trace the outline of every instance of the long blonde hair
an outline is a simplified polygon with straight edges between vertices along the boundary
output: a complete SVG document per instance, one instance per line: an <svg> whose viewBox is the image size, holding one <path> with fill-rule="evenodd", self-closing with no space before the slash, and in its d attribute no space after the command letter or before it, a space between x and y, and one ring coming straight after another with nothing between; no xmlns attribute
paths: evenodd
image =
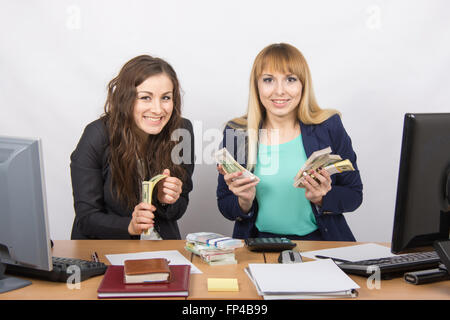
<svg viewBox="0 0 450 320"><path fill-rule="evenodd" d="M302 95L297 112L297 117L303 124L319 124L326 120L334 114L340 114L337 110L329 109L321 109L318 104L315 97L312 82L310 71L307 63L301 52L293 46L285 43L280 43L276 44L272 44L264 48L256 57L251 71L249 97L247 114L239 118L231 120L228 125L235 129L246 129L248 134L247 153L247 170L253 170L256 163L259 137L259 129L261 124L265 117L265 109L260 100L258 89L258 79L262 75L263 71L289 73L296 75L302 83L303 88Z"/></svg>

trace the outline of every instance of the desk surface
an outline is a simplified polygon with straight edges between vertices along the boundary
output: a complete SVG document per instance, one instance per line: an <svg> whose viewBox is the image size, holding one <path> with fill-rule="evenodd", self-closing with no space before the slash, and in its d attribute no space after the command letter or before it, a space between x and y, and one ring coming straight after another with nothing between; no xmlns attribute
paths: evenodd
<svg viewBox="0 0 450 320"><path fill-rule="evenodd" d="M200 269L203 274L191 274L189 295L188 299L212 300L217 299L238 300L242 299L251 300L261 300L255 288L243 270L250 263L275 263L279 253L259 253L251 252L245 248L236 249L236 257L238 265L210 266L198 257L184 249L185 240L144 241L130 240L56 240L53 250L53 256L80 258L90 261L93 250L98 253L100 261L110 264L104 255L110 254L168 250L177 250ZM410 299L417 300L431 299L436 300L450 300L450 281L440 282L416 286L407 283L401 278L389 280L381 280L381 289L368 289L367 278L358 276L349 275L360 286L358 299L369 300L381 299L385 300L398 299L406 300ZM103 276L99 276L80 282L80 289L69 289L65 283L50 282L32 279L33 284L24 288L9 292L0 295L0 300L15 299L53 299L57 300L66 299L97 299L97 289ZM207 278L238 278L240 292L207 292ZM351 245L355 242L330 242L308 241L296 241L298 249L302 252Z"/></svg>

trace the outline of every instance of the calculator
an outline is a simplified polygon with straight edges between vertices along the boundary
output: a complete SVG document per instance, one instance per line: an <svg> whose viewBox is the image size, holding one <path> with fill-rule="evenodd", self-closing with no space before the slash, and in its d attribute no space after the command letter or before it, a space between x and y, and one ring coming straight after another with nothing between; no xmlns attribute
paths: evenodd
<svg viewBox="0 0 450 320"><path fill-rule="evenodd" d="M279 237L273 237L271 238L249 238L245 239L245 244L249 250L253 251L266 252L277 252L285 250L290 250L297 245L287 238Z"/></svg>

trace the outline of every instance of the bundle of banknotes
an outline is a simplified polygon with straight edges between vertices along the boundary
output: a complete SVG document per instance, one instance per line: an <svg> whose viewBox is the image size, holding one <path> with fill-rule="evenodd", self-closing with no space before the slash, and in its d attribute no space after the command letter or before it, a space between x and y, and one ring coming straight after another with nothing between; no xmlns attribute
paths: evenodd
<svg viewBox="0 0 450 320"><path fill-rule="evenodd" d="M167 175L158 174L147 181L142 181L142 202L146 203L151 204L153 190L157 183L161 180L167 177ZM141 240L160 240L161 238L159 234L155 231L153 227L149 229L142 232L141 236Z"/></svg>
<svg viewBox="0 0 450 320"><path fill-rule="evenodd" d="M201 257L202 260L210 265L219 265L236 264L237 262L234 251L237 248L243 247L244 245L243 241L238 239L234 239L230 237L227 237L217 233L207 232L199 232L195 233L191 233L186 236L186 242L185 249Z"/></svg>
<svg viewBox="0 0 450 320"><path fill-rule="evenodd" d="M317 181L318 181L315 176L310 174L310 170L319 171L321 167L326 170L330 175L347 171L353 171L355 170L352 164L348 159L344 160L338 155L331 154L331 148L327 146L327 148L313 152L311 155L300 169L297 174L294 178L294 187L300 188L304 187L303 182L305 176L309 175Z"/></svg>
<svg viewBox="0 0 450 320"><path fill-rule="evenodd" d="M222 165L223 168L225 172L229 174L232 173L239 172L243 172L243 174L237 178L250 178L259 180L259 178L251 172L238 163L231 155L226 148L222 148L215 153L215 159L218 164Z"/></svg>
<svg viewBox="0 0 450 320"><path fill-rule="evenodd" d="M294 187L300 188L304 187L303 182L305 175L310 175L311 170L317 171L321 168L325 169L330 175L347 171L353 171L355 170L352 164L348 159L344 160L338 155L331 154L332 151L330 147L316 151L310 156L294 178ZM226 148L222 148L215 153L215 158L217 163L222 165L223 168L226 173L243 172L242 176L237 178L243 178L248 177L259 180L259 178L251 172L239 164L231 155ZM318 180L313 174L311 177L318 181Z"/></svg>

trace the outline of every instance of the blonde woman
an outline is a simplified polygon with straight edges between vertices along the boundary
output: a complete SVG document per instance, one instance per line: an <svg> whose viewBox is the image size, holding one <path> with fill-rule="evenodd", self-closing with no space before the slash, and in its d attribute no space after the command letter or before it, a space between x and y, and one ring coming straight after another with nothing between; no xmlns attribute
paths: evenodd
<svg viewBox="0 0 450 320"><path fill-rule="evenodd" d="M219 210L226 218L235 222L233 237L237 238L262 237L287 237L294 240L356 241L342 213L353 211L359 207L362 201L362 184L350 138L344 128L338 111L319 108L315 98L309 68L305 59L299 50L289 44L281 43L267 46L256 56L251 73L248 109L245 116L229 121L225 129L222 144L241 164L256 175L260 179L243 178L241 172L228 174L219 166L217 194ZM333 153L351 161L356 170L331 176L323 169L316 175L317 181L307 176L304 188L293 188L293 178L312 152L331 146Z"/></svg>

